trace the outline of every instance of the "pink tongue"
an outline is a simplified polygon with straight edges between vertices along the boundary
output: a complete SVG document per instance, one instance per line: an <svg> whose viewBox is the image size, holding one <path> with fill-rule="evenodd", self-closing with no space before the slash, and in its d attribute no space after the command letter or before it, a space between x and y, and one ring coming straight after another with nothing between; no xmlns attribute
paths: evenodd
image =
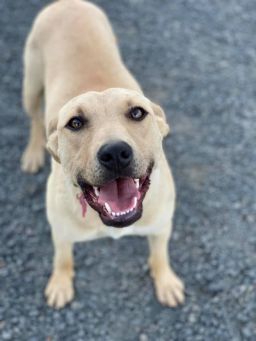
<svg viewBox="0 0 256 341"><path fill-rule="evenodd" d="M131 208L133 202L133 198L135 197L139 198L139 192L136 187L133 178L124 178L122 179L118 179L114 181L108 183L101 187L100 186L100 190L98 202L103 205L107 202L113 211L116 212L124 211Z"/></svg>

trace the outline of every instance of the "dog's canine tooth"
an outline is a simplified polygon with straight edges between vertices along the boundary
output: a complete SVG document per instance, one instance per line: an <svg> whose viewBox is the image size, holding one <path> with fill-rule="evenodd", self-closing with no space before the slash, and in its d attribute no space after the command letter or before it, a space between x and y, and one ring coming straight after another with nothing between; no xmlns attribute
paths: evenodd
<svg viewBox="0 0 256 341"><path fill-rule="evenodd" d="M135 183L137 189L139 189L139 179L134 179Z"/></svg>
<svg viewBox="0 0 256 341"><path fill-rule="evenodd" d="M106 201L105 204L104 203L106 210L109 212L107 213L112 213L111 209L108 203Z"/></svg>
<svg viewBox="0 0 256 341"><path fill-rule="evenodd" d="M137 205L138 199L136 196L134 199L134 207L133 207L134 209Z"/></svg>
<svg viewBox="0 0 256 341"><path fill-rule="evenodd" d="M99 191L98 187L94 186L93 189L94 187L94 191L97 197L99 196Z"/></svg>

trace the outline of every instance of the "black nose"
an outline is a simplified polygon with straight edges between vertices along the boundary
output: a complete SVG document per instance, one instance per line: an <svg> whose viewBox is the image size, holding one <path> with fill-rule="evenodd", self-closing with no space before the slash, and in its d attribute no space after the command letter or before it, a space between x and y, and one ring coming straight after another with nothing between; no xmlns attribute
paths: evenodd
<svg viewBox="0 0 256 341"><path fill-rule="evenodd" d="M133 156L133 152L131 147L126 143L122 141L116 141L118 142L114 142L106 144L101 147L98 152L98 159L101 165L102 165L109 170L116 172L122 170L123 170L128 167L131 163Z"/></svg>

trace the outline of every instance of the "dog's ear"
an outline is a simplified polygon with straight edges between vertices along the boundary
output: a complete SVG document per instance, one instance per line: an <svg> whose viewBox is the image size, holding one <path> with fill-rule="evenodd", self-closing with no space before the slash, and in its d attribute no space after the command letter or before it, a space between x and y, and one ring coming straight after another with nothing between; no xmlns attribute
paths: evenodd
<svg viewBox="0 0 256 341"><path fill-rule="evenodd" d="M60 164L60 160L58 154L58 144L57 125L58 120L57 118L50 121L47 131L47 142L46 147L48 151L54 159L56 161Z"/></svg>
<svg viewBox="0 0 256 341"><path fill-rule="evenodd" d="M158 104L151 102L152 108L156 117L158 125L160 131L162 136L165 137L170 133L170 128L166 119L166 116L163 110Z"/></svg>

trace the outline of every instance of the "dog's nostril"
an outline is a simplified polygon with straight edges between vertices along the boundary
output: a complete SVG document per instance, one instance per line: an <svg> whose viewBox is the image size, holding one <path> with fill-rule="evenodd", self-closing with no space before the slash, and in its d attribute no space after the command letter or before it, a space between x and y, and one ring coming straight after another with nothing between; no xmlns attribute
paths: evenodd
<svg viewBox="0 0 256 341"><path fill-rule="evenodd" d="M112 158L111 154L105 153L106 154L103 153L100 157L100 159L104 162L108 162L112 160Z"/></svg>
<svg viewBox="0 0 256 341"><path fill-rule="evenodd" d="M122 151L120 155L123 159L129 159L130 157L130 156L129 152L125 151Z"/></svg>

